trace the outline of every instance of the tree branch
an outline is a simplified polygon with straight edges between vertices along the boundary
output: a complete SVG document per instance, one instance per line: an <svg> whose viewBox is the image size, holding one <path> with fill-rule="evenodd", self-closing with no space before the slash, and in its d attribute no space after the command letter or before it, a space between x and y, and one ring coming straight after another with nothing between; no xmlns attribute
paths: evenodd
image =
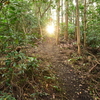
<svg viewBox="0 0 100 100"><path fill-rule="evenodd" d="M50 8L52 1L50 0L50 2L48 6L42 14L41 17L42 18L47 10Z"/></svg>

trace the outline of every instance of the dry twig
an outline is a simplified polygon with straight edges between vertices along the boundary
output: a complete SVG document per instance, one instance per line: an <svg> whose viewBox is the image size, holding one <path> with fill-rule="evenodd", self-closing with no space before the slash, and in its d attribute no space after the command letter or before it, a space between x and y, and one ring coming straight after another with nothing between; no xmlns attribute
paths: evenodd
<svg viewBox="0 0 100 100"><path fill-rule="evenodd" d="M96 63L95 66L92 62L93 67L88 71L88 75L97 65Z"/></svg>

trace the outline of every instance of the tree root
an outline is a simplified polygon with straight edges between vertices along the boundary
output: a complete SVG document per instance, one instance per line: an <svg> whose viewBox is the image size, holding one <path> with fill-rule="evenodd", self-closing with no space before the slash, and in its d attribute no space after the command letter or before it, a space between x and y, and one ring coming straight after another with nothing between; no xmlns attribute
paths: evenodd
<svg viewBox="0 0 100 100"><path fill-rule="evenodd" d="M88 75L97 65L96 63L95 66L92 62L93 67L90 69L89 68Z"/></svg>
<svg viewBox="0 0 100 100"><path fill-rule="evenodd" d="M100 63L97 59L96 56L95 56L92 54L88 52L88 54L89 54L94 58L96 63L100 65Z"/></svg>
<svg viewBox="0 0 100 100"><path fill-rule="evenodd" d="M14 94L14 92L13 92L13 95L16 95L19 100L22 100L22 97L23 97L23 89L18 86L17 84L14 83L11 81L11 85L12 85L12 87L15 87L17 90L16 92L18 92L18 94ZM14 90L13 91L14 91Z"/></svg>
<svg viewBox="0 0 100 100"><path fill-rule="evenodd" d="M87 72L87 75L90 74L91 72L97 65L100 65L100 63L96 57L96 56L94 56L94 55L88 52L89 55L91 55L95 60L92 61L92 65L93 67L91 69L89 69L89 71ZM97 63L94 65L94 63ZM95 61L95 62L94 61ZM93 62L94 62L94 63Z"/></svg>
<svg viewBox="0 0 100 100"><path fill-rule="evenodd" d="M96 89L94 91L99 98L100 98L100 94L98 93Z"/></svg>

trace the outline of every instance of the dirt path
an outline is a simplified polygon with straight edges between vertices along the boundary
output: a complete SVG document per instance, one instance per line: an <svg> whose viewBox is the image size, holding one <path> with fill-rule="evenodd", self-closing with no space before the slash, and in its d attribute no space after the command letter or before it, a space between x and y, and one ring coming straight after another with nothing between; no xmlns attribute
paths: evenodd
<svg viewBox="0 0 100 100"><path fill-rule="evenodd" d="M65 92L64 91L64 95L68 98L66 99L63 100L93 100L89 94L87 88L87 86L86 85L82 83L82 79L81 76L76 73L72 66L68 63L68 59L67 55L69 55L69 53L68 49L64 50L66 49L61 49L60 46L55 45L55 43L54 39L50 41L44 41L43 43L39 44L39 46L37 47L35 52L39 54L40 56L44 58L52 64L52 66L56 73L57 78L58 76L58 81L60 82L61 86Z"/></svg>

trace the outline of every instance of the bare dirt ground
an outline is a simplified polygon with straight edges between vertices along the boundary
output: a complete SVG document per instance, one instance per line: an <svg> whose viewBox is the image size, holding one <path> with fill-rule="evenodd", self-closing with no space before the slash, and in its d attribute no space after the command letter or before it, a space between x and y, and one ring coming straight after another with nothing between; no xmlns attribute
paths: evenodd
<svg viewBox="0 0 100 100"><path fill-rule="evenodd" d="M72 44L73 43L69 43L67 42L66 44L62 43L59 44L61 45L56 45L55 43L55 39L49 39L51 40L47 39L49 40L43 41L43 43L38 44L38 45L34 50L30 50L36 54L38 54L40 57L41 58L45 60L44 62L47 62L52 65L52 69L54 70L60 84L60 85L62 88L64 92L62 93L64 94L66 98L62 100L93 100L93 99L89 94L87 87L87 86L84 82L83 78L82 78L81 74L79 74L76 72L71 64L69 64L69 60L68 55L69 57L72 53L76 53L75 52L72 48L71 50ZM55 95L54 99L55 98L54 100L60 100L62 99L57 99Z"/></svg>

